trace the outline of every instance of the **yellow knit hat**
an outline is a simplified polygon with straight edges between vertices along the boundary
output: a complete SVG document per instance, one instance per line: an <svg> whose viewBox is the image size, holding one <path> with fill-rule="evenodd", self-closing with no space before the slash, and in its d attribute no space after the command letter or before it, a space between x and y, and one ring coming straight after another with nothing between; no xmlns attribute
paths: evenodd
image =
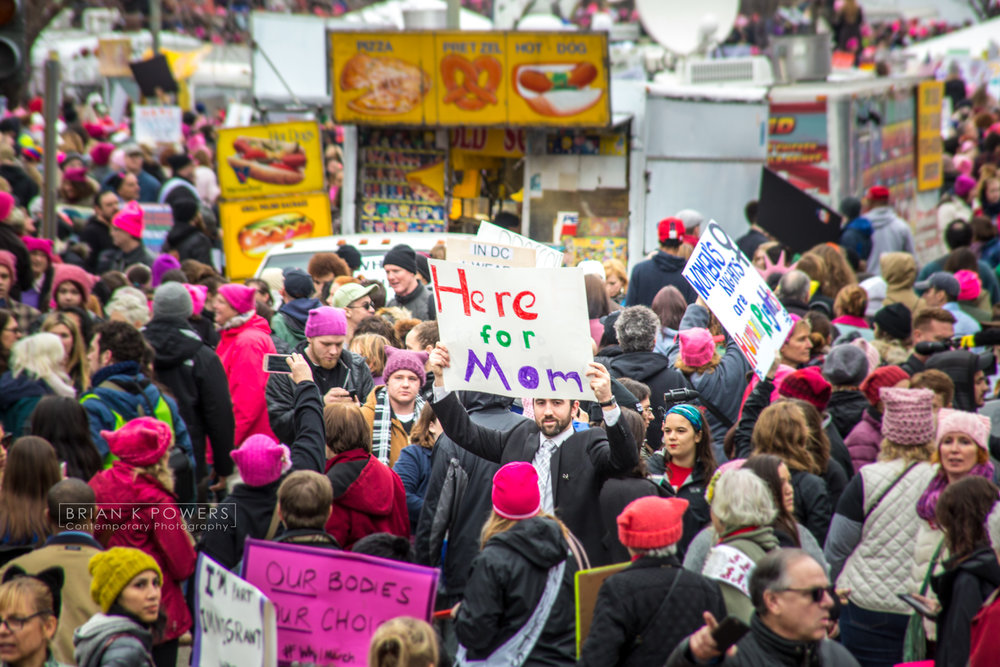
<svg viewBox="0 0 1000 667"><path fill-rule="evenodd" d="M89 571L92 576L90 592L93 599L100 607L103 612L107 613L121 592L136 575L149 570L155 571L162 581L162 572L156 561L146 553L138 549L126 547L116 547L96 554L89 560Z"/></svg>

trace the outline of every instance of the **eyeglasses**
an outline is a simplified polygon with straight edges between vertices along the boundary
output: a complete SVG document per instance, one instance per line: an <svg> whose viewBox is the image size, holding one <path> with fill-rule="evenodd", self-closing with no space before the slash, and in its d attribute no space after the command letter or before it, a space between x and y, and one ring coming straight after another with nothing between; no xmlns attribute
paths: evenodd
<svg viewBox="0 0 1000 667"><path fill-rule="evenodd" d="M345 306L348 308L356 308L369 310L372 311L376 311L375 306L372 301L368 301L361 304L355 305L351 305Z"/></svg>
<svg viewBox="0 0 1000 667"><path fill-rule="evenodd" d="M829 595L831 599L835 599L836 593L835 586L826 586L824 587L796 588L788 588L776 589L775 592L796 592L810 597L813 603L821 603L825 595Z"/></svg>
<svg viewBox="0 0 1000 667"><path fill-rule="evenodd" d="M654 414L654 410L652 406L649 406L642 408L642 412L645 413L652 415Z"/></svg>
<svg viewBox="0 0 1000 667"><path fill-rule="evenodd" d="M5 328L4 327L3 332L7 332L15 334L20 334L21 330L19 326L15 325L14 327Z"/></svg>
<svg viewBox="0 0 1000 667"><path fill-rule="evenodd" d="M24 617L12 616L5 618L0 618L0 626L6 626L9 632L18 632L22 630L27 622L36 617L47 615L51 612L41 611Z"/></svg>

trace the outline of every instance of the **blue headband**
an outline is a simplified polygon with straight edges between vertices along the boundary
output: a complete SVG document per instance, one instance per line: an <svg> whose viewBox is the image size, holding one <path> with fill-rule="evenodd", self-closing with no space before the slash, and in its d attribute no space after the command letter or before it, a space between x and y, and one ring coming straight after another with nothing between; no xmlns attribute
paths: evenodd
<svg viewBox="0 0 1000 667"><path fill-rule="evenodd" d="M699 410L690 404L676 404L666 414L677 414L687 419L697 431L703 430L702 416Z"/></svg>

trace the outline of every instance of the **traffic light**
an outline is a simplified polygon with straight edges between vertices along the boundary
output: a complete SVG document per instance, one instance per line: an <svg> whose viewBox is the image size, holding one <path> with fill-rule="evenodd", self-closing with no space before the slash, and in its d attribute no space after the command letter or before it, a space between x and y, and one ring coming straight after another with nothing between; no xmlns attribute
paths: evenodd
<svg viewBox="0 0 1000 667"><path fill-rule="evenodd" d="M22 5L22 0L0 0L0 81L20 76L26 67L27 63L24 9Z"/></svg>

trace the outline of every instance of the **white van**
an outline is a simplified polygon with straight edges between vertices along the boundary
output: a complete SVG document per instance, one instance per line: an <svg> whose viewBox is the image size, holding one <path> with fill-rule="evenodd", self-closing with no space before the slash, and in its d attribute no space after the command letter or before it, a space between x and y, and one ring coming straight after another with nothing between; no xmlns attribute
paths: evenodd
<svg viewBox="0 0 1000 667"><path fill-rule="evenodd" d="M337 235L291 241L269 250L259 265L255 277L259 277L265 269L275 267L283 270L287 268L299 268L306 270L309 261L314 254L322 252L336 252L341 245L352 245L361 253L362 267L357 271L368 279L377 279L385 283L385 273L382 267L382 259L389 249L400 244L407 244L417 252L428 253L439 241L447 244L448 238L476 238L470 234L432 233L366 233Z"/></svg>

